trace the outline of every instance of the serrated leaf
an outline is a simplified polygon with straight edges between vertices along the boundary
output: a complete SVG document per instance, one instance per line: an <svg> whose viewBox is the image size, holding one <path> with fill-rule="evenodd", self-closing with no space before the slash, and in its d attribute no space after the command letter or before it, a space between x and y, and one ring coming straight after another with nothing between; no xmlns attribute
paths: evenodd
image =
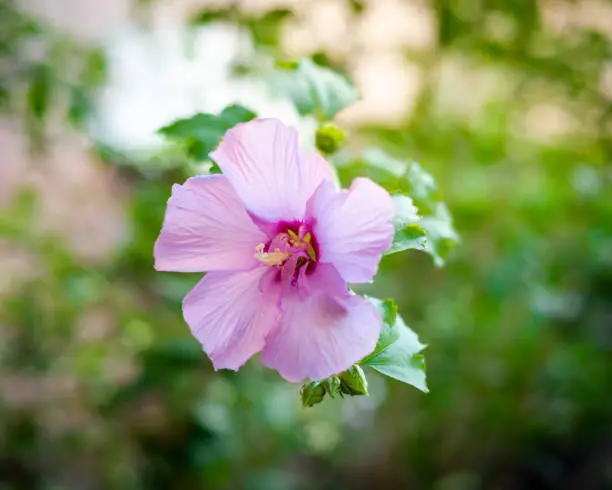
<svg viewBox="0 0 612 490"><path fill-rule="evenodd" d="M426 377L424 360L424 356L417 354L413 355L409 355L406 350L396 343L384 353L369 362L368 366L387 376L410 385L426 393L429 391L426 384Z"/></svg>
<svg viewBox="0 0 612 490"><path fill-rule="evenodd" d="M391 247L385 251L386 255L410 249L414 249L425 250L426 238L426 233L417 222L420 218L417 213L417 208L415 207L411 198L401 194L397 194L392 196L395 205L394 226L395 231L393 241Z"/></svg>
<svg viewBox="0 0 612 490"><path fill-rule="evenodd" d="M363 151L362 159L365 164L369 166L374 167L393 176L397 190L403 194L408 194L413 200L420 214L424 212L423 208L426 203L440 200L438 187L433 176L423 169L422 166L415 162L409 162L395 158L378 148L369 148Z"/></svg>
<svg viewBox="0 0 612 490"><path fill-rule="evenodd" d="M392 244L385 252L385 256L391 254L411 249L421 250L423 251L427 250L427 235L424 229L418 224L411 224L395 232Z"/></svg>
<svg viewBox="0 0 612 490"><path fill-rule="evenodd" d="M403 183L402 181L403 186L417 203L430 202L438 199L438 187L432 175L427 172L416 162L412 162L407 165L407 169L402 177Z"/></svg>
<svg viewBox="0 0 612 490"><path fill-rule="evenodd" d="M451 249L459 243L459 237L452 224L452 219L445 204L441 201L438 187L433 176L424 170L418 163L406 162L391 156L379 149L366 149L362 155L362 162L375 169L386 186L399 192L393 196L396 208L394 241L391 246L385 253L390 254L409 249L415 249L425 251L431 255L436 266L442 266ZM415 220L411 204L416 206L420 220Z"/></svg>
<svg viewBox="0 0 612 490"><path fill-rule="evenodd" d="M433 208L433 214L423 218L420 223L427 236L427 240L425 244L425 250L432 255L435 265L439 267L443 266L446 258L450 252L459 242L459 237L452 225L452 220L447 208L443 202L437 202Z"/></svg>
<svg viewBox="0 0 612 490"><path fill-rule="evenodd" d="M394 177L394 182L397 186L398 179L402 177L406 171L407 167L407 163L391 156L384 151L378 148L365 148L362 153L361 158L364 163L370 167L376 168Z"/></svg>
<svg viewBox="0 0 612 490"><path fill-rule="evenodd" d="M331 120L339 111L352 104L358 100L358 95L352 84L341 75L327 68L318 65L308 59L300 61L296 68L286 70L273 81L275 88L279 91L288 95L301 115L313 115L321 119Z"/></svg>
<svg viewBox="0 0 612 490"><path fill-rule="evenodd" d="M255 113L249 109L237 104L233 104L224 108L222 112L217 117L220 124L226 128L226 130L241 122L246 122L251 120L256 117Z"/></svg>
<svg viewBox="0 0 612 490"><path fill-rule="evenodd" d="M388 299L384 301L374 298L368 298L368 300L372 302L381 316L383 323L381 333L374 351L364 359L364 360L374 356L389 346L399 338L399 331L396 327L397 307L392 299Z"/></svg>
<svg viewBox="0 0 612 490"><path fill-rule="evenodd" d="M394 203L395 212L394 217L394 226L396 230L402 229L411 224L415 223L420 220L420 216L418 215L418 211L411 198L402 194L396 194L391 197Z"/></svg>
<svg viewBox="0 0 612 490"><path fill-rule="evenodd" d="M418 337L405 323L399 314L394 315L394 322L389 321L393 316L385 315L385 310L389 311L393 302L389 300L382 302L376 299L369 298L377 307L383 317L383 329L378 343L374 352L361 361L361 365L370 367L383 374L413 386L427 393L424 357L418 353L426 347L418 341Z"/></svg>
<svg viewBox="0 0 612 490"><path fill-rule="evenodd" d="M227 130L239 123L249 121L256 117L255 113L240 105L232 105L225 108L220 114L216 115L205 113L200 113L188 118L177 120L157 131L169 139L182 143L185 147L189 156L199 161L207 160L209 152L214 150Z"/></svg>

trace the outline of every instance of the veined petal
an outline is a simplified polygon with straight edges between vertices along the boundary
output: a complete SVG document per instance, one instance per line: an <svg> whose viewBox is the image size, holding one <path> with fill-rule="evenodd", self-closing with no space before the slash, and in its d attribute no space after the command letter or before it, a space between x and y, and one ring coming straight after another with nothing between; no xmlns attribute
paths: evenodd
<svg viewBox="0 0 612 490"><path fill-rule="evenodd" d="M261 360L267 366L276 369L283 378L290 382L298 382L308 378L315 380L320 380L343 371L373 351L381 330L382 321L374 306L362 297L351 295L332 265L321 264L315 273L318 284L314 284L308 296L294 294L283 298L281 307L282 313L280 322L266 338Z"/></svg>
<svg viewBox="0 0 612 490"><path fill-rule="evenodd" d="M367 178L357 178L348 190L338 191L331 183L325 182L320 185L308 204L308 213L315 223L315 234L319 243L320 261L326 263L332 263L345 281L352 283L362 283L371 281L377 270L382 254L391 244L394 232L393 224L394 206L392 199L387 191Z"/></svg>
<svg viewBox="0 0 612 490"><path fill-rule="evenodd" d="M302 169L302 177L303 197L305 197L304 205L306 205L308 200L314 193L322 182L325 181L334 182L334 173L328 161L322 156L315 152L308 152L303 154Z"/></svg>
<svg viewBox="0 0 612 490"><path fill-rule="evenodd" d="M331 169L325 160L317 155L303 156L298 147L298 134L294 128L286 126L276 119L256 119L249 122L239 124L228 131L216 150L209 155L219 166L248 210L262 220L271 222L285 220L289 221L303 218L307 201L323 179L332 179Z"/></svg>
<svg viewBox="0 0 612 490"><path fill-rule="evenodd" d="M185 272L197 272L221 270L236 270L249 268L255 265L254 252L256 246L266 241L267 237L254 223L228 181L223 175L192 177L184 185L174 185L168 204L162 230L154 248L155 266L157 270Z"/></svg>
<svg viewBox="0 0 612 490"><path fill-rule="evenodd" d="M265 275L274 272L263 265L248 271L228 272L212 272L207 274L183 300L183 315L193 334L201 343L216 369L228 369L237 370L252 356L263 348L266 336L278 320L279 312L279 295L272 289L262 289L259 285L266 282L261 280Z"/></svg>

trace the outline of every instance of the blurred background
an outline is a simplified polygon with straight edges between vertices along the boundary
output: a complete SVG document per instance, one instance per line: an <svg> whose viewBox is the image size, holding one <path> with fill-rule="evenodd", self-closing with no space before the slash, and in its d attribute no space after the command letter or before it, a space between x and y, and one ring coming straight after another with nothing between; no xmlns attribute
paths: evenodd
<svg viewBox="0 0 612 490"><path fill-rule="evenodd" d="M520 489L612 489L612 3L604 0L214 0L1 0L0 15L0 490L194 489L296 490L319 489L511 490ZM351 76L363 100L337 115L336 124L350 131L350 146L376 146L405 159L416 159L437 179L462 240L444 268L436 268L428 255L413 251L385 258L371 294L396 299L401 315L427 345L429 395L370 372L371 396L324 403L302 410L296 387L252 361L239 373L215 372L181 318L180 300L200 277L153 272L152 251L172 184L194 172L179 149L155 135L159 127L199 111L216 112L234 102L300 127L304 146L311 145L316 122L299 118L291 103L271 90L266 78L275 59L311 58ZM339 169L344 182L368 170L349 163Z"/></svg>

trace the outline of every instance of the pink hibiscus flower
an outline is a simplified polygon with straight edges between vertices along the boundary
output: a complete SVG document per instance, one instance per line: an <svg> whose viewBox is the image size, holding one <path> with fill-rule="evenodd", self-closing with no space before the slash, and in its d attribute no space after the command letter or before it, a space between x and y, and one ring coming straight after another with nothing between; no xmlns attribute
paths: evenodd
<svg viewBox="0 0 612 490"><path fill-rule="evenodd" d="M343 371L373 351L380 333L382 321L374 306L367 300L350 292L346 284L371 282L383 253L392 242L394 206L390 194L367 178L357 178L348 190L340 190L334 185L329 164L318 154L303 154L298 147L297 131L273 119L258 119L232 127L211 156L224 174L190 178L185 184L173 186L161 232L154 249L156 270L184 272L208 272L183 301L184 318L217 369L237 369L261 350L261 363L278 371L289 382L298 382L306 378L319 380Z"/></svg>

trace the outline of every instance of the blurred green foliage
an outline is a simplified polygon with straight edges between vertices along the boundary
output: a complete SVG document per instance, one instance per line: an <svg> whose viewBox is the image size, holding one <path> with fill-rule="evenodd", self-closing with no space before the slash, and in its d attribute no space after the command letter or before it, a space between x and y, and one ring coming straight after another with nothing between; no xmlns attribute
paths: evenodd
<svg viewBox="0 0 612 490"><path fill-rule="evenodd" d="M3 75L0 81L1 109L21 113L25 119L32 141L39 150L44 141L44 122L52 108L64 113L67 121L76 127L82 129L86 118L92 110L92 98L95 89L99 88L106 80L106 56L98 46L74 42L62 32L38 21L33 17L18 10L13 0L5 0L0 7L0 30L2 37L0 41L0 62L3 67ZM24 105L19 95L25 85L27 95Z"/></svg>
<svg viewBox="0 0 612 490"><path fill-rule="evenodd" d="M310 60L306 59L301 61L294 66L285 64L279 66L284 67L284 72L274 78L273 82L275 90L291 99L301 116L312 115L321 120L330 120L340 111L358 100L357 92L351 83L335 72Z"/></svg>
<svg viewBox="0 0 612 490"><path fill-rule="evenodd" d="M425 55L407 48L405 58L422 66L426 81L413 113L398 130L379 125L361 128L350 136L364 148L379 148L387 157L405 162L419 161L436 180L463 242L449 253L446 268L438 269L421 253L392 254L384 259L375 285L362 290L377 297L395 297L401 315L427 345L429 395L371 376L368 397L331 401L303 411L292 387L254 361L239 373L214 372L181 318L180 301L199 277L154 273L151 248L159 231L171 184L185 179L194 169L170 167L151 175L124 165L117 172L129 188L129 236L104 264L92 264L75 257L61 238L34 227L38 197L25 189L0 216L1 240L30 254L37 274L0 296L0 489L334 489L399 488L449 490L503 489L612 489L612 196L612 104L600 81L612 56L610 34L581 25L554 31L543 24L544 3L533 0L488 2L439 0L429 3L437 28L435 43ZM0 82L2 110L21 116L37 148L43 150L47 125L56 112L82 128L106 69L103 54L97 47L77 44L5 3L0 5L2 66L11 68ZM501 70L512 88L483 106L477 117L458 117L439 102L438 64L457 55L471 60L464 70ZM550 93L558 94L565 110L580 123L559 137L539 140L522 131L522 118L532 104L546 101ZM254 15L231 9L199 15L199 21L228 20L246 26L264 49L283 55L277 34L292 12ZM344 184L359 174L381 179L381 169L361 159L336 157ZM91 311L103 311L111 327L103 336L85 336ZM45 56L32 58L25 46L33 37L44 47ZM364 15L370 1L348 1L354 16ZM118 163L110 149L100 154L109 166ZM315 60L330 62L323 52Z"/></svg>
<svg viewBox="0 0 612 490"><path fill-rule="evenodd" d="M257 115L248 109L239 105L232 105L227 107L217 116L210 114L200 113L188 118L175 121L169 125L161 128L158 132L167 138L185 146L185 153L196 162L206 161L210 152L214 150L227 130L240 123L252 120Z"/></svg>

